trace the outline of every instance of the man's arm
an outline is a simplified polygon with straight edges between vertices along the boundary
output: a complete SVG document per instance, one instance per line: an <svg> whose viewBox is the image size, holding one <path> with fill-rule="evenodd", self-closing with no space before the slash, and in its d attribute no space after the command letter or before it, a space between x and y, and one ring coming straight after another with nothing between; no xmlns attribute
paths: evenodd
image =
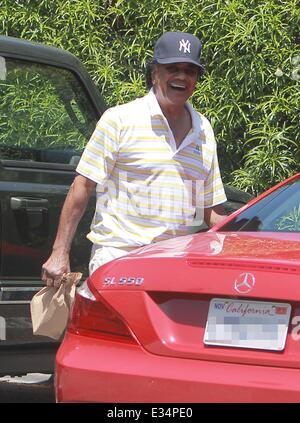
<svg viewBox="0 0 300 423"><path fill-rule="evenodd" d="M209 227L211 227L218 223L221 223L226 217L224 209L224 206L221 204L215 206L207 208L204 209L204 219L206 223Z"/></svg>
<svg viewBox="0 0 300 423"><path fill-rule="evenodd" d="M63 274L70 271L69 253L74 236L79 222L87 206L90 197L95 188L96 184L95 182L80 175L74 179L67 196L61 213L58 229L51 256L49 258L42 266L42 280L49 286L59 286L62 278Z"/></svg>

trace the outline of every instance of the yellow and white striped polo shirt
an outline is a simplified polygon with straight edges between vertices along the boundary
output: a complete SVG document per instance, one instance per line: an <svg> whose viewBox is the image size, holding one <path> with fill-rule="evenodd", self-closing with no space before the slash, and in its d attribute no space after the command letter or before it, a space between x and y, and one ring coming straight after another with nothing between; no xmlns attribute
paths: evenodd
<svg viewBox="0 0 300 423"><path fill-rule="evenodd" d="M188 233L195 217L196 204L201 209L223 203L226 199L219 171L214 134L209 121L202 115L196 112L190 104L186 104L192 119L192 129L177 149L173 134L152 90L146 96L125 104L107 110L100 119L77 167L77 172L97 183L97 198L95 214L88 237L93 243L116 247L136 247Z"/></svg>

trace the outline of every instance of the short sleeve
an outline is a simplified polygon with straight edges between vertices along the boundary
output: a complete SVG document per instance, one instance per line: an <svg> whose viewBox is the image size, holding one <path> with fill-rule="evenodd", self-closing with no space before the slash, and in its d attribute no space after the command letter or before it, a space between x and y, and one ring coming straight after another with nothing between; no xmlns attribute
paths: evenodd
<svg viewBox="0 0 300 423"><path fill-rule="evenodd" d="M114 109L108 109L102 116L98 122L94 131L83 153L76 170L79 174L88 178L99 184L103 184L109 177L115 164L120 141L120 121Z"/></svg>
<svg viewBox="0 0 300 423"><path fill-rule="evenodd" d="M206 138L209 144L212 148L212 156L211 165L208 173L205 179L204 184L204 207L206 208L215 206L224 202L227 200L225 193L224 188L221 177L218 160L217 153L217 147L215 139L213 130L209 122L207 120L206 133Z"/></svg>

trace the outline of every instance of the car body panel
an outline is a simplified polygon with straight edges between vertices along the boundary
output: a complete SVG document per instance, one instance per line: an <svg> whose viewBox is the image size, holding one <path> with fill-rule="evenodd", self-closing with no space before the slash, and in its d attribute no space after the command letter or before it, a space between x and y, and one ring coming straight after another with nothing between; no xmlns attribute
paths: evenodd
<svg viewBox="0 0 300 423"><path fill-rule="evenodd" d="M272 206L274 199L280 203L279 193L288 197L289 205L299 204L300 178L299 174L265 193L228 217L224 224L207 232L172 239L143 247L100 267L86 281L84 290L77 292L72 316L66 336L57 354L57 382L56 395L59 402L79 401L136 402L289 402L300 401L300 386L297 380L300 369L300 291L299 287L300 265L300 231L260 231L258 224L256 232L223 230L231 222L254 211L254 217L271 208L271 216L278 217ZM209 344L206 337L211 307L224 306L228 327L232 328L230 343ZM262 341L246 347L235 340L235 325L242 337L259 331ZM266 306L272 322L276 319L284 329L281 333L278 324L265 325L260 306ZM123 323L129 332L117 330L107 322L110 318ZM295 182L296 202L288 195ZM280 346L271 342L280 337L284 340ZM86 306L80 309L78 304L94 304L90 309ZM81 389L76 389L76 382L80 377ZM216 332L220 324L216 319ZM113 315L105 310L113 310Z"/></svg>
<svg viewBox="0 0 300 423"><path fill-rule="evenodd" d="M214 360L232 361L252 364L256 363L285 366L300 367L300 350L289 332L285 353L246 351L242 352L238 349L227 351L222 347L207 347L202 341L204 334L210 299L220 297L228 300L241 299L260 301L276 301L291 304L293 309L292 317L300 315L300 298L299 281L297 277L291 278L291 275L300 275L300 240L293 234L270 234L268 238L263 234L236 233L232 234L218 232L187 236L180 239L164 241L155 246L145 247L122 258L101 267L90 278L91 282L105 300L121 314L143 347L154 354ZM235 282L239 276L245 272L255 276L255 285L251 291L244 294L236 291ZM143 284L138 287L134 285L119 285L124 278L143 278ZM105 281L114 279L114 284L107 285Z"/></svg>
<svg viewBox="0 0 300 423"><path fill-rule="evenodd" d="M164 357L149 353L138 345L122 345L122 351L116 342L99 340L86 337L81 337L68 333L57 354L57 361L59 365L56 383L56 398L58 402L81 402L132 403L196 403L205 402L209 403L222 402L230 403L247 402L253 403L266 402L300 402L299 387L300 370L265 366L256 366L244 364L234 367L229 363L181 358L180 362L174 357Z"/></svg>

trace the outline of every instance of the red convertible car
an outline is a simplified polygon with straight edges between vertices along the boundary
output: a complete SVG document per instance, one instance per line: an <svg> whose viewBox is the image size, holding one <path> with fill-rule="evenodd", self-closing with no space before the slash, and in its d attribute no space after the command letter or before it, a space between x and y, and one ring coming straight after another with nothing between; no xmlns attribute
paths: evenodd
<svg viewBox="0 0 300 423"><path fill-rule="evenodd" d="M220 225L207 232L185 236L144 247L99 268L78 290L67 332L56 357L56 396L58 402L282 402L300 402L300 177L299 173L267 191L230 216Z"/></svg>

